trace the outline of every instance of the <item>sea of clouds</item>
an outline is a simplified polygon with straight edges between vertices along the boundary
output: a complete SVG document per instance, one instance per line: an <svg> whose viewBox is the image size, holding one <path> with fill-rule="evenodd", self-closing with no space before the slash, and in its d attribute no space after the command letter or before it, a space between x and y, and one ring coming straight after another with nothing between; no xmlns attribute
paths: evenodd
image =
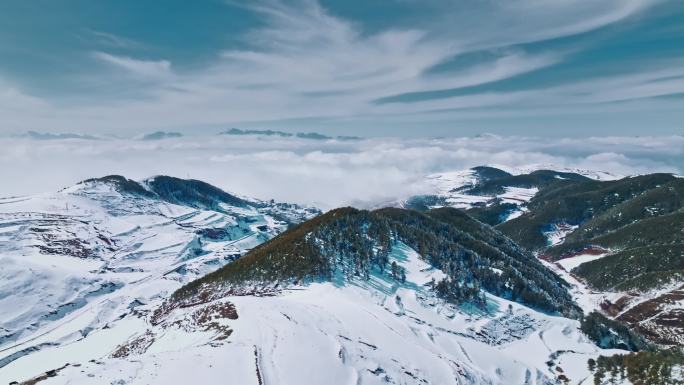
<svg viewBox="0 0 684 385"><path fill-rule="evenodd" d="M0 196L13 196L55 191L87 178L118 174L137 180L160 174L203 180L235 193L258 198L312 204L326 209L345 205L370 206L430 191L426 175L464 169L479 165L495 165L511 168L565 168L607 172L619 176L658 172L684 174L684 136L571 138L563 139L485 135L474 137L419 139L395 138L374 138L358 140L317 140L260 136L206 135L149 140L108 138L38 138L30 136L0 138L0 176L3 182L0 188Z"/></svg>

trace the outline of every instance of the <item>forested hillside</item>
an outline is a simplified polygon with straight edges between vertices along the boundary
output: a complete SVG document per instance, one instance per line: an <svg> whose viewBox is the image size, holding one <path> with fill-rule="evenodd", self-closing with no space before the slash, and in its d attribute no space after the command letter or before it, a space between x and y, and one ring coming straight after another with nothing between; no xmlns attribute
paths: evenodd
<svg viewBox="0 0 684 385"><path fill-rule="evenodd" d="M373 274L385 274L402 281L402 272L390 265L388 257L395 241L403 242L418 252L424 260L445 273L444 279L434 283L434 287L440 296L454 303L469 302L484 306L484 291L514 300L548 312L564 314L575 317L579 314L560 278L548 270L531 255L499 232L455 209L447 208L432 210L424 213L402 209L385 209L370 211L342 208L327 213L302 224L256 248L239 260L182 288L174 295L176 299L183 299L207 289L252 283L299 283L317 280L330 280L339 275L351 279L367 279Z"/></svg>
<svg viewBox="0 0 684 385"><path fill-rule="evenodd" d="M684 298L684 179L670 174L652 174L616 179L600 180L602 176L589 173L595 180L579 173L541 170L516 175L496 168L483 166L463 172L446 173L432 177L438 184L438 194L415 197L407 200L406 206L425 211L443 206L459 207L474 218L493 226L523 247L567 272L595 293L605 293L604 299L584 310L589 312L598 308L606 315L625 323L653 341L666 344L683 344L681 336L684 331L684 315L677 303Z"/></svg>

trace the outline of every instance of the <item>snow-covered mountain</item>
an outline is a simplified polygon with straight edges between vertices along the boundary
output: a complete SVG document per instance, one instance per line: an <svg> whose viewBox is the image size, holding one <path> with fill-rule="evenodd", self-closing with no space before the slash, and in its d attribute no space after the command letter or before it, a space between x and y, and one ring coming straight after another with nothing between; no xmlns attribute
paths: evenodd
<svg viewBox="0 0 684 385"><path fill-rule="evenodd" d="M0 199L0 372L23 356L81 339L137 306L162 298L185 283L220 267L281 232L289 226L318 214L317 209L240 198L203 183L167 177L156 177L139 183L115 176L85 181L57 193Z"/></svg>
<svg viewBox="0 0 684 385"><path fill-rule="evenodd" d="M578 321L543 314L504 299L492 297L488 311L451 305L437 298L427 286L433 277L442 277L443 272L430 267L412 248L399 244L390 257L406 270L406 281L398 284L374 275L371 280L353 279L343 284L321 283L285 288L266 287L238 292L205 303L191 304L159 314L160 298L116 313L117 317L96 326L85 336L80 328L93 324L94 313L78 314L32 343L44 347L10 363L0 370L0 381L44 378L46 384L182 384L198 381L205 384L421 384L555 384L557 379L566 379L574 385L588 379L587 359L618 352L599 349L579 331ZM59 345L47 345L49 341L60 341Z"/></svg>
<svg viewBox="0 0 684 385"><path fill-rule="evenodd" d="M425 212L397 209L366 211L339 208L324 215L314 208L251 199L230 194L205 183L162 176L136 182L117 176L88 180L53 194L0 199L0 384L185 384L193 381L208 384L515 384L536 385L593 383L595 377L587 365L588 360L626 352L598 347L582 329L572 297L584 308L597 308L595 295L567 271L590 260L570 260L557 264L539 260L482 219L494 206L506 208L496 213L498 223L508 223L536 209L528 205L551 180L592 180L576 173L548 171L514 175L506 171L484 167L433 177L440 201L404 202ZM434 206L457 206L478 217L479 221L454 209L430 209ZM559 246L575 227L557 236Z"/></svg>
<svg viewBox="0 0 684 385"><path fill-rule="evenodd" d="M441 207L453 207L458 209L475 211L488 208L491 217L484 221L492 225L519 217L527 211L527 204L542 188L555 180L571 180L575 181L594 180L601 180L615 178L610 174L574 169L561 169L546 168L524 169L502 168L490 166L480 166L469 169L430 174L426 177L429 188L428 194L411 197L405 201L396 202L395 206L423 210Z"/></svg>
<svg viewBox="0 0 684 385"><path fill-rule="evenodd" d="M684 296L684 280L681 272L684 267L683 233L684 229L684 180L669 174L656 174L619 178L615 175L571 169L554 170L550 169L504 169L484 166L467 170L431 175L429 179L435 194L410 198L403 206L423 210L444 206L459 207L474 217L495 227L529 250L536 252L548 266L571 284L574 297L586 313L596 311L626 324L658 343L670 345L684 345L684 307L680 304Z"/></svg>

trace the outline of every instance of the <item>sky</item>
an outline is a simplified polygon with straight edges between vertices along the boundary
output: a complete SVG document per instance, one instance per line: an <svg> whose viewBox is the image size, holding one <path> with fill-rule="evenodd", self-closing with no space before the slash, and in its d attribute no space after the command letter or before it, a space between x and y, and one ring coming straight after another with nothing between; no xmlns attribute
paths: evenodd
<svg viewBox="0 0 684 385"><path fill-rule="evenodd" d="M88 178L117 173L136 180L160 174L201 179L238 194L259 198L311 204L327 209L348 204L368 207L428 191L427 175L486 164L520 169L565 168L608 172L620 176L657 172L684 173L684 2L680 0L171 0L160 1L106 0L4 0L0 2L0 180L0 197L55 191ZM295 137L218 135L229 128L320 133L331 137L358 136L360 140L314 140ZM175 133L146 136L159 131Z"/></svg>
<svg viewBox="0 0 684 385"><path fill-rule="evenodd" d="M161 1L103 0L7 0L0 2L0 136L11 136L30 131L130 137L161 129L192 135L210 135L229 127L321 132L326 134L408 138L465 137L485 133L514 136L563 138L684 135L684 2L677 0L234 0Z"/></svg>

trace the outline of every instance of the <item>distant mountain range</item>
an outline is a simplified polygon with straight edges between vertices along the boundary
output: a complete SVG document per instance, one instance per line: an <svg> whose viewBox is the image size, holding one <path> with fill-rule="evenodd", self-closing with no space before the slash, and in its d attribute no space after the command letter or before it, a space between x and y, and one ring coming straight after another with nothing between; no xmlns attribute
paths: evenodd
<svg viewBox="0 0 684 385"><path fill-rule="evenodd" d="M180 138L184 136L180 133L176 132L157 131L152 133L146 134L141 137L142 140L161 140L165 139Z"/></svg>
<svg viewBox="0 0 684 385"><path fill-rule="evenodd" d="M70 139L93 140L97 140L102 139L95 136L83 134L69 133L44 133L33 131L29 131L23 136L35 140L59 140Z"/></svg>
<svg viewBox="0 0 684 385"><path fill-rule="evenodd" d="M105 140L112 139L112 137L102 136L96 136L83 134L69 133L54 133L29 131L24 134L17 136L34 140L68 140L72 139L77 140ZM157 131L136 137L136 139L148 141L155 140L159 140L184 137L181 133L175 132Z"/></svg>
<svg viewBox="0 0 684 385"><path fill-rule="evenodd" d="M243 129L231 128L221 133L221 135L233 135L240 136L244 135L265 136L287 137L285 138L293 137L302 139L323 140L329 140L333 139L340 140L359 140L363 138L355 136L329 136L314 132L305 132L291 133L282 131L266 130Z"/></svg>

